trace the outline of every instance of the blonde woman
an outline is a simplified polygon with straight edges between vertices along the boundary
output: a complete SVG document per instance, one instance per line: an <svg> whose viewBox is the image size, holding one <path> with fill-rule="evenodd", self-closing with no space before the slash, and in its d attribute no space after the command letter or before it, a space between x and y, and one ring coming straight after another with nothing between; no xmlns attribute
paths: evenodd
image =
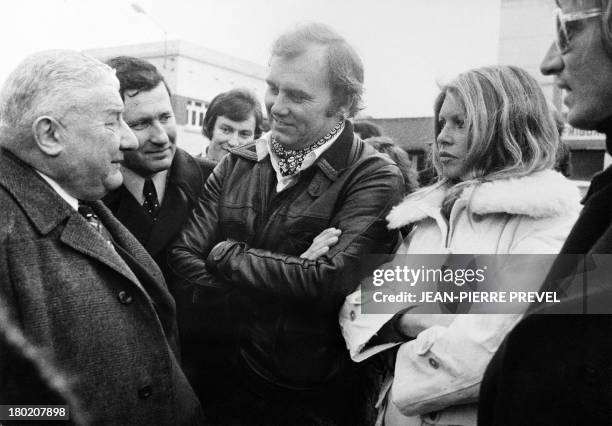
<svg viewBox="0 0 612 426"><path fill-rule="evenodd" d="M553 254L559 251L579 212L579 196L577 188L558 172L553 171L559 141L552 115L538 83L524 69L508 66L494 66L470 70L460 75L442 90L435 103L435 142L432 148L432 161L440 177L437 183L410 195L391 211L387 219L390 228L398 229L411 224L413 228L400 249L399 254L433 254L437 253L474 254ZM392 344L380 345L387 330L394 330L405 341L399 348L394 366L394 378L384 390L379 405L379 423L408 425L439 424L465 425L476 424L477 401L480 382L486 366L501 341L519 319L521 314L485 315L481 314L445 315L419 314L419 306L412 307L408 314L368 315L360 312L360 298L357 292L348 297L340 313L340 322L347 345L354 360L360 361Z"/></svg>

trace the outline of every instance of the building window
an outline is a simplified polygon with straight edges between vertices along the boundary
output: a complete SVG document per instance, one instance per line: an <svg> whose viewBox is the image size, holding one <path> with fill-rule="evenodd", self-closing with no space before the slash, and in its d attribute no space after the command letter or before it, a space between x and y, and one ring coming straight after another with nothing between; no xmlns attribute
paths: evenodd
<svg viewBox="0 0 612 426"><path fill-rule="evenodd" d="M187 128L196 129L201 129L203 123L204 115L206 111L206 106L205 102L201 101L189 100L188 102L187 100L186 111L187 116L186 125Z"/></svg>

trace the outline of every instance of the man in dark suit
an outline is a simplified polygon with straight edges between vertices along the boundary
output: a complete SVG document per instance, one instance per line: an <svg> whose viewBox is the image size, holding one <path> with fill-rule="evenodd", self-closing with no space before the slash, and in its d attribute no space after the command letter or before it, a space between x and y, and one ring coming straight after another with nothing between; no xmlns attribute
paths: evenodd
<svg viewBox="0 0 612 426"><path fill-rule="evenodd" d="M170 99L170 92L164 79L155 66L139 58L120 56L110 60L106 63L115 69L120 85L119 92L125 104L124 114L126 122L138 140L138 148L125 153L122 166L123 184L108 194L103 200L116 217L138 240L158 264L176 301L178 324L181 341L182 367L196 391L200 396L201 381L206 379L206 374L201 373L203 354L214 351L219 342L204 340L202 325L205 321L206 312L194 309L190 295L179 288L167 265L167 248L188 218L209 175L217 164L213 161L194 157L176 146L177 129Z"/></svg>
<svg viewBox="0 0 612 426"><path fill-rule="evenodd" d="M174 303L159 268L138 242L98 199L121 184L123 179L119 168L126 152L137 148L137 141L123 119L123 103L119 95L119 83L109 67L81 53L69 51L49 51L35 54L23 61L7 79L0 94L0 207L0 301L5 308L9 319L34 348L50 360L60 374L67 377L69 388L80 403L84 418L96 424L197 424L201 422L201 406L178 364L177 334ZM20 375L11 351L0 347L0 383L18 382ZM4 404L20 404L19 397L12 401L3 400ZM24 396L31 393L24 384Z"/></svg>
<svg viewBox="0 0 612 426"><path fill-rule="evenodd" d="M563 301L554 305L536 307L531 314L521 321L507 337L489 364L482 383L479 410L479 425L545 425L612 424L612 314L612 288L609 274L602 273L612 251L612 169L608 169L594 177L584 201L584 208L543 285L542 291L556 291ZM571 126L606 133L607 152L612 152L612 35L612 0L586 1L557 0L557 40L549 49L541 65L542 74L555 76L555 84L566 92L564 102L568 109L567 118ZM591 269L597 263L601 266Z"/></svg>
<svg viewBox="0 0 612 426"><path fill-rule="evenodd" d="M166 249L187 219L208 176L217 164L212 161L193 157L176 146L177 130L168 87L164 79L155 66L139 58L123 56L106 61L108 65L115 69L120 85L119 93L125 104L124 118L138 141L138 149L126 152L122 166L123 184L108 194L103 200L116 217L128 228L160 266L172 291L175 292L166 265Z"/></svg>

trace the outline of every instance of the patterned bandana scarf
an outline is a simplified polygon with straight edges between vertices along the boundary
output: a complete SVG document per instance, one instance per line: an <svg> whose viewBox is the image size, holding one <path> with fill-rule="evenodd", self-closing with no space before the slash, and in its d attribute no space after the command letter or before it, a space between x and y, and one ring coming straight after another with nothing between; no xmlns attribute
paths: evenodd
<svg viewBox="0 0 612 426"><path fill-rule="evenodd" d="M326 135L314 143L300 150L293 150L285 148L273 138L272 141L272 149L279 159L279 166L282 176L287 176L295 174L298 172L306 155L315 149L323 145L331 139L342 127L344 121L342 118Z"/></svg>

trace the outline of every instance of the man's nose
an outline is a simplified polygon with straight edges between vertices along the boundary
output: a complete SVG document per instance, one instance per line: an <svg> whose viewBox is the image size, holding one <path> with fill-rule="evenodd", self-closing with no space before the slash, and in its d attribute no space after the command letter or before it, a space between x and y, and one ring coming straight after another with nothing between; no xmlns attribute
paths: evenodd
<svg viewBox="0 0 612 426"><path fill-rule="evenodd" d="M120 148L122 150L135 150L139 148L139 144L138 140L136 136L122 118L121 123Z"/></svg>
<svg viewBox="0 0 612 426"><path fill-rule="evenodd" d="M564 66L562 56L559 51L555 43L552 43L544 57L540 65L540 70L543 75L554 75L559 74L562 70Z"/></svg>
<svg viewBox="0 0 612 426"><path fill-rule="evenodd" d="M279 95L274 98L270 110L273 115L284 116L285 116L289 113L289 109L284 96Z"/></svg>
<svg viewBox="0 0 612 426"><path fill-rule="evenodd" d="M150 131L149 140L154 143L162 145L168 143L169 139L166 131L163 125L156 119L150 126Z"/></svg>
<svg viewBox="0 0 612 426"><path fill-rule="evenodd" d="M238 146L240 143L240 138L238 132L233 132L230 136L228 140L228 144L231 146Z"/></svg>

